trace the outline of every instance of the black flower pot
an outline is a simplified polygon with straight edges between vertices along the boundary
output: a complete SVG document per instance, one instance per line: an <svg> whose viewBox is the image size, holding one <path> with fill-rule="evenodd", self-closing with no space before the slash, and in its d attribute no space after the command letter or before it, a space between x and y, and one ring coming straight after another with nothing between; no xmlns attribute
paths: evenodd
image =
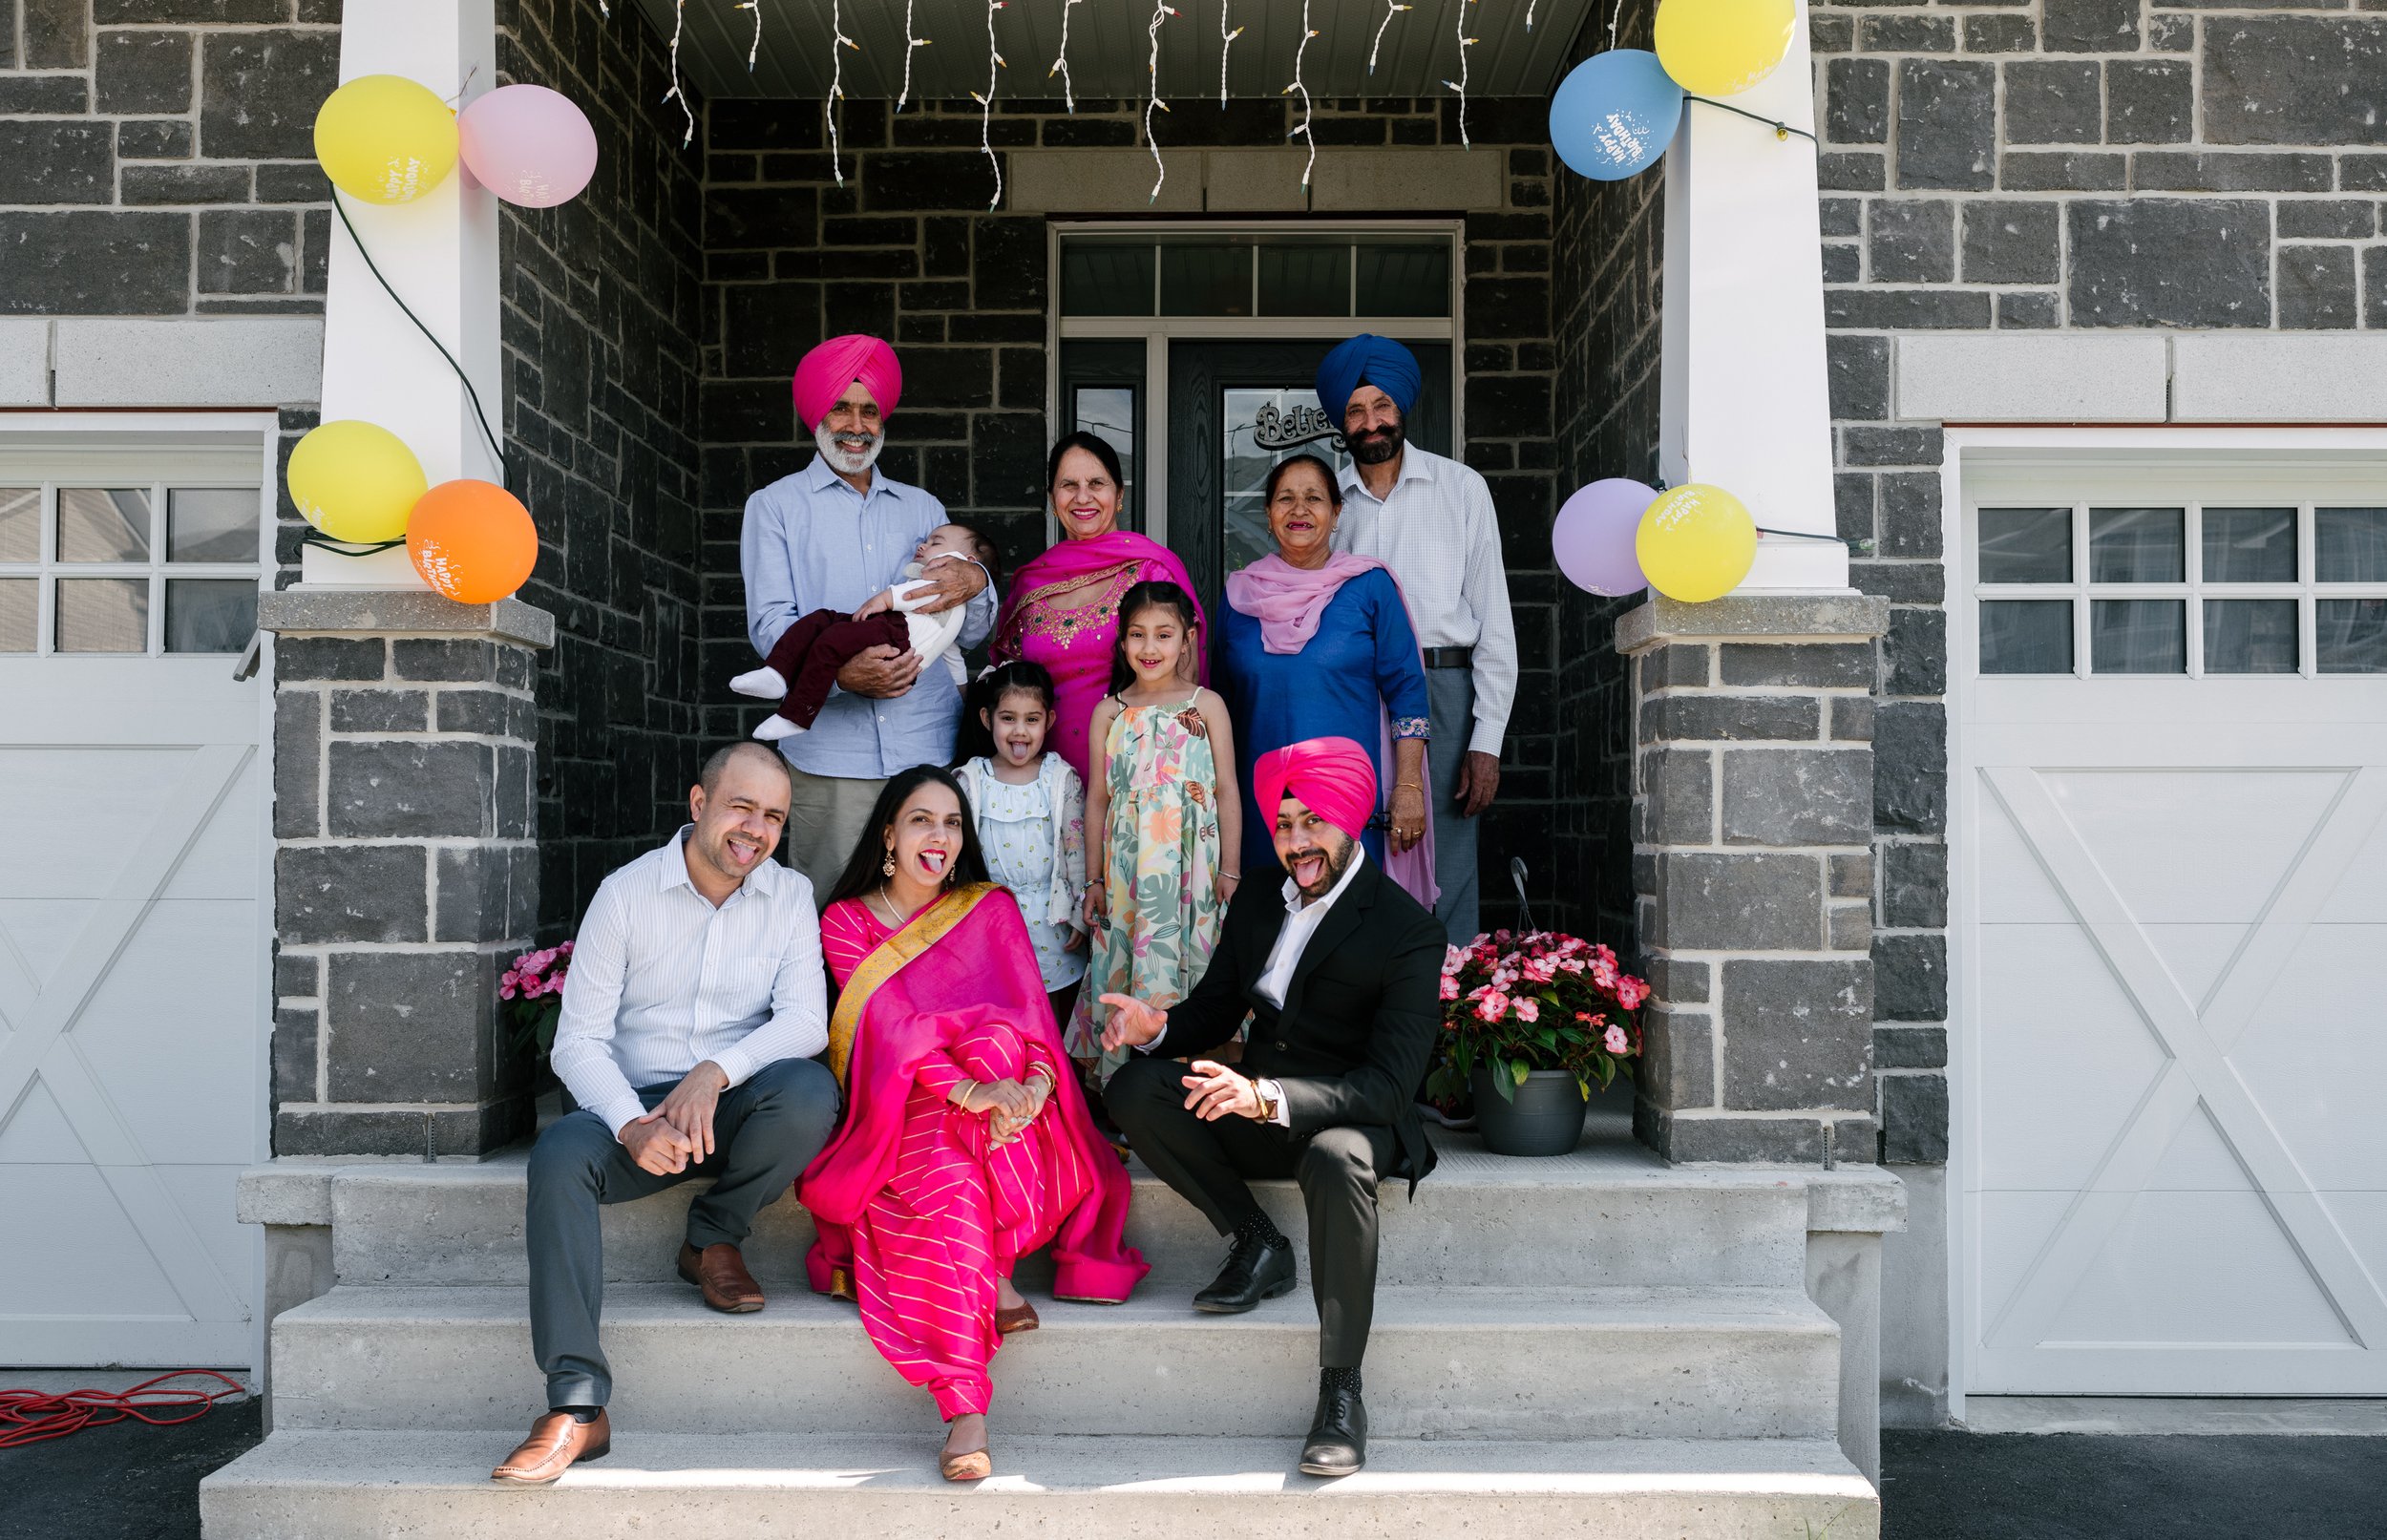
<svg viewBox="0 0 2387 1540"><path fill-rule="evenodd" d="M1524 1084L1511 1086L1512 1096L1505 1097L1488 1066L1478 1065L1472 1078L1478 1129L1487 1149L1494 1153L1521 1156L1552 1156L1573 1152L1582 1137L1587 1106L1573 1073L1562 1070L1531 1070Z"/></svg>

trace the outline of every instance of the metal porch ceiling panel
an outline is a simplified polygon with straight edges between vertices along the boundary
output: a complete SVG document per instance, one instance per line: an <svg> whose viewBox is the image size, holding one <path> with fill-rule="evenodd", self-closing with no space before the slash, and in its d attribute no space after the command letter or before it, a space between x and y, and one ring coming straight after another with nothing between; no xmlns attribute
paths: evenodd
<svg viewBox="0 0 2387 1540"><path fill-rule="evenodd" d="M1535 26L1526 32L1529 0L1412 0L1410 10L1390 15L1372 75L1367 56L1387 12L1386 0L1310 0L1310 24L1317 32L1303 62L1303 77L1315 96L1436 96L1458 75L1458 11L1467 11L1469 95L1542 95L1553 87L1595 0L1531 0ZM823 98L831 84L832 0L758 0L762 37L750 74L747 64L758 12L729 0L635 0L635 6L666 40L680 25L683 74L709 97ZM1174 0L1178 11L1158 33L1162 99L1177 102L1215 95L1219 88L1222 6L1230 28L1244 29L1228 53L1228 94L1241 97L1278 96L1290 82L1304 12L1300 0ZM1151 6L1144 0L1081 0L1068 14L1070 73L1078 98L1142 98L1147 92ZM914 35L931 40L912 57L913 99L963 100L988 85L987 10L982 0L912 0ZM995 44L1008 65L998 73L996 99L1060 98L1063 88L1055 74L1065 0L1009 0L994 16ZM905 0L840 0L843 31L858 47L843 52L843 89L848 97L894 99L902 86ZM635 24L628 4L616 3L613 25Z"/></svg>

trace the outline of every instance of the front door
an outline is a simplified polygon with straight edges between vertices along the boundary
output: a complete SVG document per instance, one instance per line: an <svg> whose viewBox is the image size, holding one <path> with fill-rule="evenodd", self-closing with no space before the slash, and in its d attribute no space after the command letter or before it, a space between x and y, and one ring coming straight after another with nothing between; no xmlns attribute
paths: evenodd
<svg viewBox="0 0 2387 1540"><path fill-rule="evenodd" d="M1341 417L1322 413L1314 387L1316 370L1336 339L1289 341L1172 341L1169 348L1169 544L1184 560L1208 612L1216 610L1225 576L1274 551L1263 502L1266 475L1278 461L1307 451L1340 468L1348 462L1337 432ZM1406 424L1409 440L1438 454L1450 454L1450 345L1446 341L1405 340L1419 360L1427 386Z"/></svg>

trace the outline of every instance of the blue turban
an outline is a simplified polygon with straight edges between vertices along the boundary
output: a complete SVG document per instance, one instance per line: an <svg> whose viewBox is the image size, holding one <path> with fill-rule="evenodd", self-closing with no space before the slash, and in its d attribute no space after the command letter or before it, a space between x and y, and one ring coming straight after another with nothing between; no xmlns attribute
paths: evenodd
<svg viewBox="0 0 2387 1540"><path fill-rule="evenodd" d="M1321 362L1316 377L1317 393L1329 417L1340 422L1353 393L1363 384L1374 385L1389 396L1405 419L1413 407L1422 388L1422 372L1417 359L1406 347L1394 340L1371 333L1362 333L1333 348Z"/></svg>

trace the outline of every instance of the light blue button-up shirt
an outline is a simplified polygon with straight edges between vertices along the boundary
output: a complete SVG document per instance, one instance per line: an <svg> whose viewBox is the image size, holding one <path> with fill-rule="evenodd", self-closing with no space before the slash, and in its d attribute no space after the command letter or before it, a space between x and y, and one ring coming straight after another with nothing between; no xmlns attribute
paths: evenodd
<svg viewBox="0 0 2387 1540"><path fill-rule="evenodd" d="M948 517L939 498L874 470L868 494L858 493L817 454L806 468L752 494L745 507L741 542L750 637L761 657L801 616L825 607L851 612L898 580L919 542ZM778 741L782 753L798 769L817 776L878 780L923 763L944 764L953 756L961 698L944 668L930 668L902 696L882 700L834 690L809 731ZM960 641L964 647L980 644L991 630L997 597L991 582L968 604Z"/></svg>

